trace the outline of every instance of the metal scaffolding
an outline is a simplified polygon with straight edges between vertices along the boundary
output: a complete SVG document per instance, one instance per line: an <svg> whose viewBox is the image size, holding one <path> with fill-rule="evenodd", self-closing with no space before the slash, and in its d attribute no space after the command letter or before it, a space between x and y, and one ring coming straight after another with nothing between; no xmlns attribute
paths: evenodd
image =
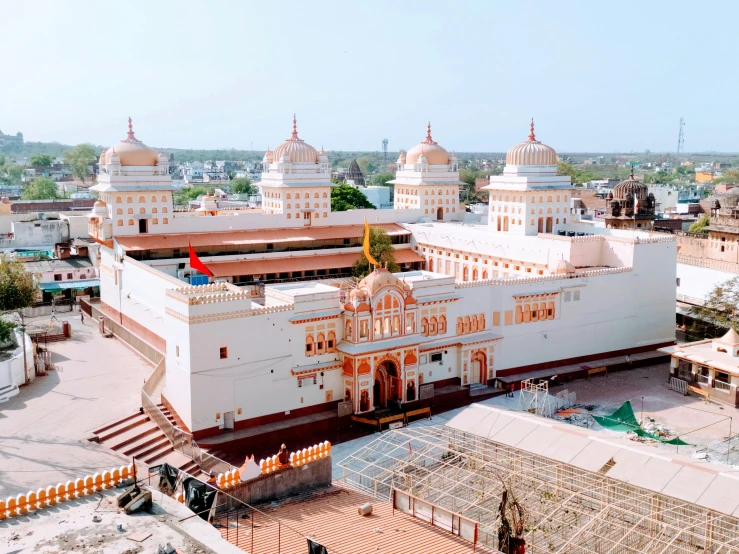
<svg viewBox="0 0 739 554"><path fill-rule="evenodd" d="M525 536L527 553L608 554L739 554L739 519L695 504L628 484L605 475L613 464L613 459L597 472L588 471L449 427L437 426L418 426L387 432L339 463L343 468L346 485L388 501L394 488L479 522L479 542L496 551L498 544L498 509L504 484L514 489L518 501L523 504L529 515Z"/></svg>

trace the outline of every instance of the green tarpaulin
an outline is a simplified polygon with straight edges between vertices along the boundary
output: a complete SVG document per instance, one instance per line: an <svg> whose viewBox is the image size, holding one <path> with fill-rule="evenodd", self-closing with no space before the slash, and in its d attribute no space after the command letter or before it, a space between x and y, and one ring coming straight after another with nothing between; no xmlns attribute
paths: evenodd
<svg viewBox="0 0 739 554"><path fill-rule="evenodd" d="M606 429L614 431L626 432L630 431L636 433L638 436L651 438L660 442L673 445L690 445L678 438L668 439L663 439L656 435L649 433L642 428L636 418L630 401L628 401L611 414L606 416L592 416L594 420Z"/></svg>

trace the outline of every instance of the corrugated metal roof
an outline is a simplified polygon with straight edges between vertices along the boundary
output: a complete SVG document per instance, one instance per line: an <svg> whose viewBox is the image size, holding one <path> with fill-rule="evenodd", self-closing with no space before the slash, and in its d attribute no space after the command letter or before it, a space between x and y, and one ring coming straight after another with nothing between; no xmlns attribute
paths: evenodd
<svg viewBox="0 0 739 554"><path fill-rule="evenodd" d="M739 478L733 475L730 468L659 450L654 447L626 441L603 432L587 430L526 413L516 412L474 403L449 421L445 426L571 465L587 471L600 472L612 458L615 464L605 472L608 477L645 489L688 501L730 515L739 516Z"/></svg>

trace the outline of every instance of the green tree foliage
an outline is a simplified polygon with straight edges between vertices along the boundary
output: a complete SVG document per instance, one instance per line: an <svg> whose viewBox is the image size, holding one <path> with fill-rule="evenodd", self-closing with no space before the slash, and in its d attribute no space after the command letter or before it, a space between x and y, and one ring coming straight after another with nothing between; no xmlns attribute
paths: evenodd
<svg viewBox="0 0 739 554"><path fill-rule="evenodd" d="M25 270L25 264L20 261L10 259L4 256L0 256L0 311L9 311L31 306L34 304L37 292L37 286L34 280L34 276Z"/></svg>
<svg viewBox="0 0 739 554"><path fill-rule="evenodd" d="M739 276L718 285L707 295L703 306L694 306L690 311L691 315L704 322L726 329L732 326L735 330L739 330Z"/></svg>
<svg viewBox="0 0 739 554"><path fill-rule="evenodd" d="M24 169L22 166L10 163L7 160L4 156L0 156L0 184L5 185L16 185L20 184Z"/></svg>
<svg viewBox="0 0 739 554"><path fill-rule="evenodd" d="M30 158L30 165L34 167L51 167L53 163L53 158L49 155L41 154L43 155L35 155Z"/></svg>
<svg viewBox="0 0 739 554"><path fill-rule="evenodd" d="M377 164L373 160L368 157L362 157L357 158L357 163L361 171L365 176L370 174L377 170Z"/></svg>
<svg viewBox="0 0 739 554"><path fill-rule="evenodd" d="M14 322L3 319L0 319L0 343L7 343L10 339L12 330L16 328L16 324Z"/></svg>
<svg viewBox="0 0 739 554"><path fill-rule="evenodd" d="M174 205L180 205L187 204L189 200L194 200L203 195L214 193L214 188L207 188L203 186L191 186L176 191L174 194Z"/></svg>
<svg viewBox="0 0 739 554"><path fill-rule="evenodd" d="M332 188L331 195L331 210L335 212L340 211L345 211L353 209L375 209L374 205L370 203L366 196L358 189L349 185L343 184Z"/></svg>
<svg viewBox="0 0 739 554"><path fill-rule="evenodd" d="M675 172L676 173L662 171L658 171L653 173L646 173L644 176L644 184L665 184L670 183L674 181L680 177L679 173Z"/></svg>
<svg viewBox="0 0 739 554"><path fill-rule="evenodd" d="M393 180L395 176L389 172L382 172L384 173L379 173L373 176L370 181L372 185L381 186L392 186L392 184L387 184L388 181Z"/></svg>
<svg viewBox="0 0 739 554"><path fill-rule="evenodd" d="M384 229L370 226L370 253L375 260L392 272L398 272L400 269L394 258L394 251L391 239ZM363 253L361 257L354 265L352 271L354 276L361 279L370 273L373 270ZM362 240L364 242L364 234Z"/></svg>
<svg viewBox="0 0 739 554"><path fill-rule="evenodd" d="M57 183L51 179L43 177L45 178L36 178L33 182L25 187L22 193L22 200L38 200L55 199L59 198L57 191Z"/></svg>
<svg viewBox="0 0 739 554"><path fill-rule="evenodd" d="M731 168L724 171L722 177L717 182L730 183L739 183L739 169L735 168Z"/></svg>
<svg viewBox="0 0 739 554"><path fill-rule="evenodd" d="M710 223L710 217L706 214L702 214L698 220L692 224L691 224L689 228L689 232L696 233L708 233L708 230L706 228Z"/></svg>
<svg viewBox="0 0 739 554"><path fill-rule="evenodd" d="M604 175L591 171L584 171L579 169L572 164L565 162L558 162L557 167L557 174L563 176L570 176L572 180L573 184L580 185L594 179L602 179Z"/></svg>
<svg viewBox="0 0 739 554"><path fill-rule="evenodd" d="M251 180L247 178L238 178L232 180L230 187L231 192L239 194L248 194L250 195L255 193L255 188L252 184Z"/></svg>
<svg viewBox="0 0 739 554"><path fill-rule="evenodd" d="M83 182L91 175L90 168L95 162L98 156L94 147L88 144L80 144L74 148L65 152L64 157L65 162L70 168L74 176Z"/></svg>

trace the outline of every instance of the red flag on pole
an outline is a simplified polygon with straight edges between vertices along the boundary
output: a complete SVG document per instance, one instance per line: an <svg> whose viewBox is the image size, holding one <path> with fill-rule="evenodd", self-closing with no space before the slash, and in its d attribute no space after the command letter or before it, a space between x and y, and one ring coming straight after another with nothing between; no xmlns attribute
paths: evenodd
<svg viewBox="0 0 739 554"><path fill-rule="evenodd" d="M205 264L201 261L195 252L192 246L188 242L189 250L189 260L191 269L197 270L211 277L214 277L213 273L209 270Z"/></svg>

